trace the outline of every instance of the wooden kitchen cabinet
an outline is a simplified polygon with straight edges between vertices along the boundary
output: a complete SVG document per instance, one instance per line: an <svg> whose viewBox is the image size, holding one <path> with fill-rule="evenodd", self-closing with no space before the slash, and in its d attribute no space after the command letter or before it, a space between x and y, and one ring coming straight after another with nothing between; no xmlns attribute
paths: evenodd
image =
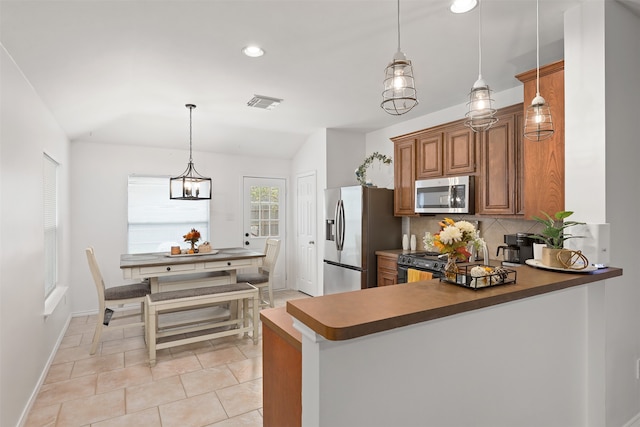
<svg viewBox="0 0 640 427"><path fill-rule="evenodd" d="M565 210L565 174L564 167L565 161L564 138L564 61L558 61L540 68L540 94L550 106L555 130L554 135L550 138L537 142L524 139L524 161L523 174L525 199L524 204L524 214L526 219L530 219L534 216L540 216L543 211L553 215L555 212ZM536 70L534 69L516 76L524 85L524 115L536 93Z"/></svg>
<svg viewBox="0 0 640 427"><path fill-rule="evenodd" d="M433 132L428 132L419 135L416 139L417 156L416 179L422 179L442 177L444 172L443 163L443 132L439 129Z"/></svg>
<svg viewBox="0 0 640 427"><path fill-rule="evenodd" d="M393 285L397 284L397 257L391 256L381 255L377 255L377 283L378 287L385 286Z"/></svg>
<svg viewBox="0 0 640 427"><path fill-rule="evenodd" d="M445 153L444 176L473 175L476 170L475 147L475 132L464 124L464 119L448 125L444 128L444 143Z"/></svg>
<svg viewBox="0 0 640 427"><path fill-rule="evenodd" d="M522 146L523 104L518 104L498 110L496 116L499 121L489 129L478 134L480 141L479 147L480 169L477 184L478 194L476 208L476 213L483 215L513 215L522 213L523 190L522 179L522 163L523 159Z"/></svg>
<svg viewBox="0 0 640 427"><path fill-rule="evenodd" d="M414 203L415 197L416 161L416 139L412 136L391 139L394 143L394 216L405 216L416 215Z"/></svg>

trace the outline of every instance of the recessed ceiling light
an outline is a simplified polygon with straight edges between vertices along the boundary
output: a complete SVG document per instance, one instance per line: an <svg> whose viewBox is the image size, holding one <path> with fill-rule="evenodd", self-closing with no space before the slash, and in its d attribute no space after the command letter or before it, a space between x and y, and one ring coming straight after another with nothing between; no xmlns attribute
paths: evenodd
<svg viewBox="0 0 640 427"><path fill-rule="evenodd" d="M464 13L468 12L472 10L477 6L478 2L477 0L453 0L450 9L451 12L459 14L460 13Z"/></svg>
<svg viewBox="0 0 640 427"><path fill-rule="evenodd" d="M264 55L264 50L258 46L254 45L250 45L243 48L242 51L246 56L251 57L259 57Z"/></svg>

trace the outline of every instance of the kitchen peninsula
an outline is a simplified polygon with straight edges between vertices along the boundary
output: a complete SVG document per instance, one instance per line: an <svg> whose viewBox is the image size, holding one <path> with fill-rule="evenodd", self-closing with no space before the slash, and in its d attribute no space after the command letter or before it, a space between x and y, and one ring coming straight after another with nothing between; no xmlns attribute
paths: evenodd
<svg viewBox="0 0 640 427"><path fill-rule="evenodd" d="M517 269L517 283L475 291L435 280L369 289L287 302L287 311L294 319L294 324L302 333L302 425L307 426L450 426L468 425L481 426L556 426L585 425L591 374L602 369L598 355L605 345L602 329L605 281L622 275L622 269L608 268L589 274L564 274L522 266Z"/></svg>

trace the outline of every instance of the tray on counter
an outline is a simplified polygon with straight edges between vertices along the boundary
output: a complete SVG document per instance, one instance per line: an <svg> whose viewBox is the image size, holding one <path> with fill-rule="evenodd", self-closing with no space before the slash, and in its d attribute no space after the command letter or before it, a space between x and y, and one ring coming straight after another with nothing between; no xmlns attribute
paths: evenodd
<svg viewBox="0 0 640 427"><path fill-rule="evenodd" d="M459 271L456 275L455 280L442 276L440 281L458 285L464 287L474 289L481 289L495 286L516 283L517 271L501 266L490 266L482 264L471 264L459 267ZM483 269L487 275L483 276L477 276L472 274L472 270L477 267Z"/></svg>

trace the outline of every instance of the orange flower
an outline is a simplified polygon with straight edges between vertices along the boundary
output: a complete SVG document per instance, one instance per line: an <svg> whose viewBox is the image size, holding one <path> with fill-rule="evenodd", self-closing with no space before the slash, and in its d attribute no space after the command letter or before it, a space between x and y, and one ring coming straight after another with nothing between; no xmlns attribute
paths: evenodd
<svg viewBox="0 0 640 427"><path fill-rule="evenodd" d="M192 227L191 231L183 236L185 242L190 242L194 244L199 241L201 236L199 231Z"/></svg>

